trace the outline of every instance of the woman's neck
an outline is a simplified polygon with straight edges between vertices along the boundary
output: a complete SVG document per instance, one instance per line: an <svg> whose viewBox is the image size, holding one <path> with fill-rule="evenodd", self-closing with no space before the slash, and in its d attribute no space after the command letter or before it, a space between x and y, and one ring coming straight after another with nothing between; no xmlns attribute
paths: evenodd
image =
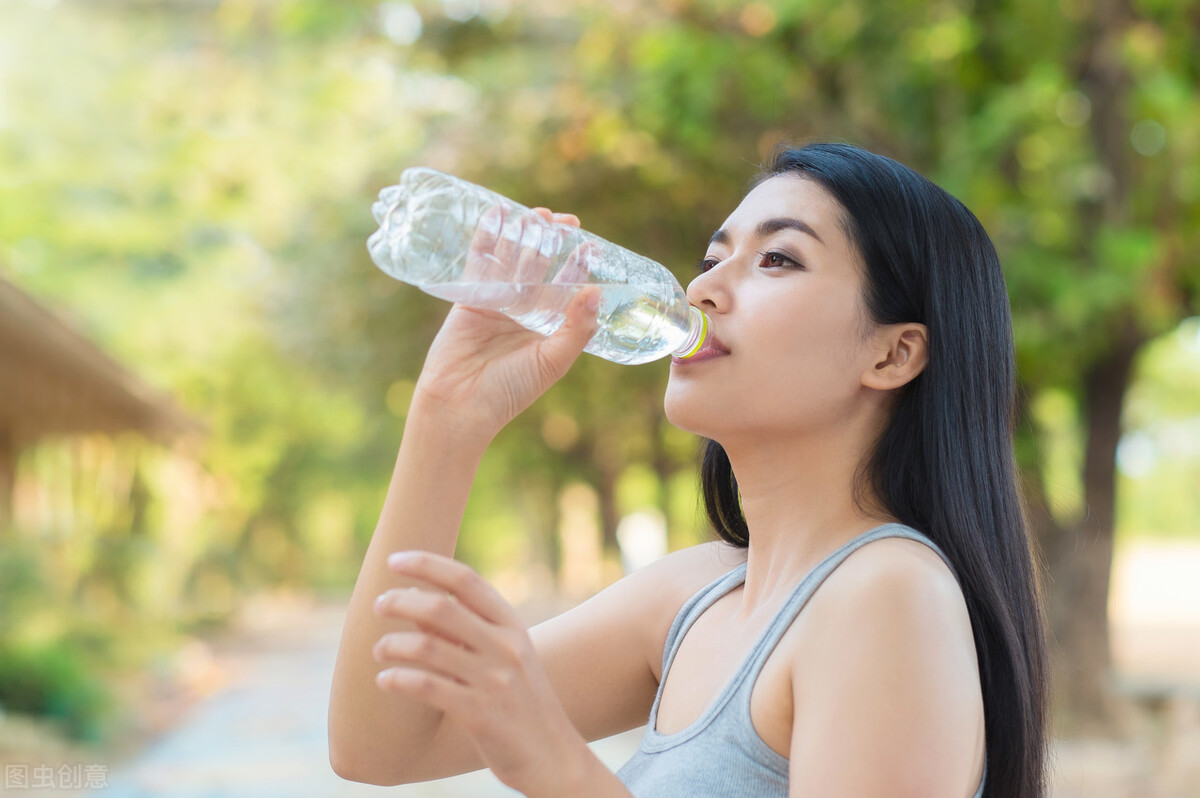
<svg viewBox="0 0 1200 798"><path fill-rule="evenodd" d="M751 534L742 611L748 615L763 603L770 604L841 545L868 530L894 519L877 509L878 503L866 483L856 502L855 481L867 447L852 431L845 430L822 437L807 436L804 440L786 439L760 440L744 445L725 445L737 479L742 507Z"/></svg>

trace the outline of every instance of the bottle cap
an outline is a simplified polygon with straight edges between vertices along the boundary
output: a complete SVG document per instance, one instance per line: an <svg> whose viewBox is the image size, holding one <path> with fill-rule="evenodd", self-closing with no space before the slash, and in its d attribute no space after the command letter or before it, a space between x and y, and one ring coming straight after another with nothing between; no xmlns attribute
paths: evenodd
<svg viewBox="0 0 1200 798"><path fill-rule="evenodd" d="M694 306L689 306L689 329L688 336L680 347L672 353L676 358L685 359L696 354L703 346L707 339L709 327L709 318L700 309Z"/></svg>

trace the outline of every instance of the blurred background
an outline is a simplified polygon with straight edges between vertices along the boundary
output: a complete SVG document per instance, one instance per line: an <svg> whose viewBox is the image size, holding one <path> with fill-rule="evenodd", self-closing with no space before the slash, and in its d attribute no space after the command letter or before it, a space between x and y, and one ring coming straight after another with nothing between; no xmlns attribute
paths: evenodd
<svg viewBox="0 0 1200 798"><path fill-rule="evenodd" d="M372 199L408 165L429 165L483 183L526 204L577 212L586 228L669 265L682 280L776 143L831 138L859 144L914 166L972 207L999 246L1012 297L1022 386L1018 445L1055 639L1055 796L1200 796L1200 150L1200 3L1195 0L904 0L780 0L776 2L587 0L5 0L0 6L0 763L11 794L236 795L383 794L338 782L324 758L324 709L340 618L384 495L416 374L447 306L381 274L365 254ZM623 367L585 356L566 379L504 431L484 460L462 530L460 557L486 573L532 620L585 597L639 563L709 537L696 482L698 440L667 425L660 409L666 366ZM506 794L486 775L392 793L416 796ZM617 765L628 750L627 738L603 750Z"/></svg>

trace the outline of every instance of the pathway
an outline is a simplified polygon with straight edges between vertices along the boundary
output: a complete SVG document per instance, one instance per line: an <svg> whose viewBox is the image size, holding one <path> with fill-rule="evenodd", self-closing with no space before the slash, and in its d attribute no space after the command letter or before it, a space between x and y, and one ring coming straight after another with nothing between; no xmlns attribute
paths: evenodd
<svg viewBox="0 0 1200 798"><path fill-rule="evenodd" d="M384 788L347 782L333 773L328 762L326 724L329 683L345 607L340 604L276 609L250 625L233 648L216 655L229 684L192 710L182 723L125 766L115 768L109 780L110 788L95 794L111 798L366 798L386 795L401 798L483 798L518 796L485 771L426 784ZM615 769L632 753L641 734L631 732L594 745L603 760Z"/></svg>

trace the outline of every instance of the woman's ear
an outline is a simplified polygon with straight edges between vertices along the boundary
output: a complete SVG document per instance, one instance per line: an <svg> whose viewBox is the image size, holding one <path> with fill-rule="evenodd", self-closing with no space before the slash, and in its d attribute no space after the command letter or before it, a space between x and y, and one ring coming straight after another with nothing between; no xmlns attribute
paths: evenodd
<svg viewBox="0 0 1200 798"><path fill-rule="evenodd" d="M928 355L928 333L925 325L916 323L881 325L876 332L872 350L875 354L871 365L862 375L861 382L866 387L877 390L892 390L903 386L920 374L925 367Z"/></svg>

